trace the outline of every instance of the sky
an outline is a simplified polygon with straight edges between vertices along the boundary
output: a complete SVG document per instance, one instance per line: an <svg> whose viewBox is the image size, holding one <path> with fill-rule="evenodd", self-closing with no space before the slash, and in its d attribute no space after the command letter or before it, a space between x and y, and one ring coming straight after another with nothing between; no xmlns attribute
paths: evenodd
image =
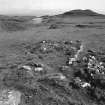
<svg viewBox="0 0 105 105"><path fill-rule="evenodd" d="M35 15L43 14L41 15L46 14L54 14L63 12L75 9L91 9L97 12L105 14L105 0L0 0L0 14L37 14Z"/></svg>

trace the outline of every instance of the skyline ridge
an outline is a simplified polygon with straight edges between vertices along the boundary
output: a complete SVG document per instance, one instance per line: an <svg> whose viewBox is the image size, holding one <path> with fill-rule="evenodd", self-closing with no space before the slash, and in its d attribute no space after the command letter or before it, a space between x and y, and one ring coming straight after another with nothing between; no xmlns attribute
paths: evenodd
<svg viewBox="0 0 105 105"><path fill-rule="evenodd" d="M89 9L78 9L64 10L53 10L49 9L51 10L35 10L25 11L23 10L19 11L21 10L14 11L14 10L10 12L10 11L2 13L1 11L0 14L1 15L21 15L26 16L24 15L28 16L26 15L38 16L51 15L56 15L63 14L64 13L73 11L78 10L82 11L89 10L98 14L100 14L105 15L105 12L100 12L101 10L100 11ZM23 13L23 11L24 11L24 12Z"/></svg>

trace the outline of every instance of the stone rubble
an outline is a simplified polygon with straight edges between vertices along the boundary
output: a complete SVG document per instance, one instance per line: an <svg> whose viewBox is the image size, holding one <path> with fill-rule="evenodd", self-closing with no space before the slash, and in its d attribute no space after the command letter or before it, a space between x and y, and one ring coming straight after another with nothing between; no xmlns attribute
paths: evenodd
<svg viewBox="0 0 105 105"><path fill-rule="evenodd" d="M75 84L79 86L80 87L84 88L89 87L91 87L91 84L83 81L78 77L77 76L74 80Z"/></svg>
<svg viewBox="0 0 105 105"><path fill-rule="evenodd" d="M99 62L94 56L90 56L88 64L88 68L90 73L92 74L90 75L94 75L94 73L97 74L105 74L105 67L103 66L103 62Z"/></svg>
<svg viewBox="0 0 105 105"><path fill-rule="evenodd" d="M104 87L104 83L103 82L105 78L105 62L101 61L101 58L100 61L98 57L99 57L98 53L95 54L95 52L90 51L84 55L81 60L79 58L79 63L80 61L79 65L82 65L79 67L83 67L81 68L80 69L78 73L77 71L78 75L79 76L75 76L74 80L74 84L81 88L85 88L87 87L91 89L94 89L94 91L97 85L98 87L99 83L101 88L101 86ZM77 61L77 65L79 69L78 62ZM98 80L98 85L97 83ZM80 70L82 69L82 71Z"/></svg>
<svg viewBox="0 0 105 105"><path fill-rule="evenodd" d="M33 72L39 72L43 71L45 67L44 66L43 64L39 63L28 63L24 65L21 65L17 68L20 69L25 69L28 73L33 74Z"/></svg>
<svg viewBox="0 0 105 105"><path fill-rule="evenodd" d="M21 93L19 91L11 90L2 90L2 92L0 92L0 105L19 105L21 101ZM2 93L2 97L1 95Z"/></svg>
<svg viewBox="0 0 105 105"><path fill-rule="evenodd" d="M33 69L31 67L27 65L23 65L21 68L31 71Z"/></svg>
<svg viewBox="0 0 105 105"><path fill-rule="evenodd" d="M68 65L72 65L74 61L75 63L78 59L80 52L84 51L83 50L83 45L81 45L79 49L74 56L75 57L70 58L72 57L69 58Z"/></svg>
<svg viewBox="0 0 105 105"><path fill-rule="evenodd" d="M66 78L63 74L59 73L56 73L46 76L50 79L57 79L62 80L66 80Z"/></svg>

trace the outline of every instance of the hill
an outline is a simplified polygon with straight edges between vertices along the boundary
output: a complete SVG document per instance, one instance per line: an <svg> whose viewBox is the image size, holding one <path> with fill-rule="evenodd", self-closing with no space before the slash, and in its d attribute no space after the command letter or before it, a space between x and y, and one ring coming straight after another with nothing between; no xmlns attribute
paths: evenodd
<svg viewBox="0 0 105 105"><path fill-rule="evenodd" d="M66 12L60 15L65 16L105 16L105 15L101 14L98 13L88 9L84 10L78 9L77 10L73 10Z"/></svg>

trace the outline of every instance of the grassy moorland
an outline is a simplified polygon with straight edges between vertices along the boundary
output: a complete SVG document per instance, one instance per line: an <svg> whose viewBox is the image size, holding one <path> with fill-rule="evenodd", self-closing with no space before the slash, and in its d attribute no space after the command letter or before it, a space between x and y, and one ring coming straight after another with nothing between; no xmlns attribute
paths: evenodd
<svg viewBox="0 0 105 105"><path fill-rule="evenodd" d="M42 16L43 20L40 24L36 24L31 20L35 17L28 17L30 16L22 17L16 16L12 17L8 16L0 16L0 88L1 90L5 88L13 89L21 92L21 101L19 105L105 105L105 91L104 87L105 81L104 83L105 74L104 76L105 66L105 24L105 16L99 14L93 13L94 15L89 11L82 12L78 11L73 11L69 13L53 16L43 17ZM70 61L81 49L81 45L83 45L83 48L78 57L71 65ZM88 85L85 87L86 82Z"/></svg>

